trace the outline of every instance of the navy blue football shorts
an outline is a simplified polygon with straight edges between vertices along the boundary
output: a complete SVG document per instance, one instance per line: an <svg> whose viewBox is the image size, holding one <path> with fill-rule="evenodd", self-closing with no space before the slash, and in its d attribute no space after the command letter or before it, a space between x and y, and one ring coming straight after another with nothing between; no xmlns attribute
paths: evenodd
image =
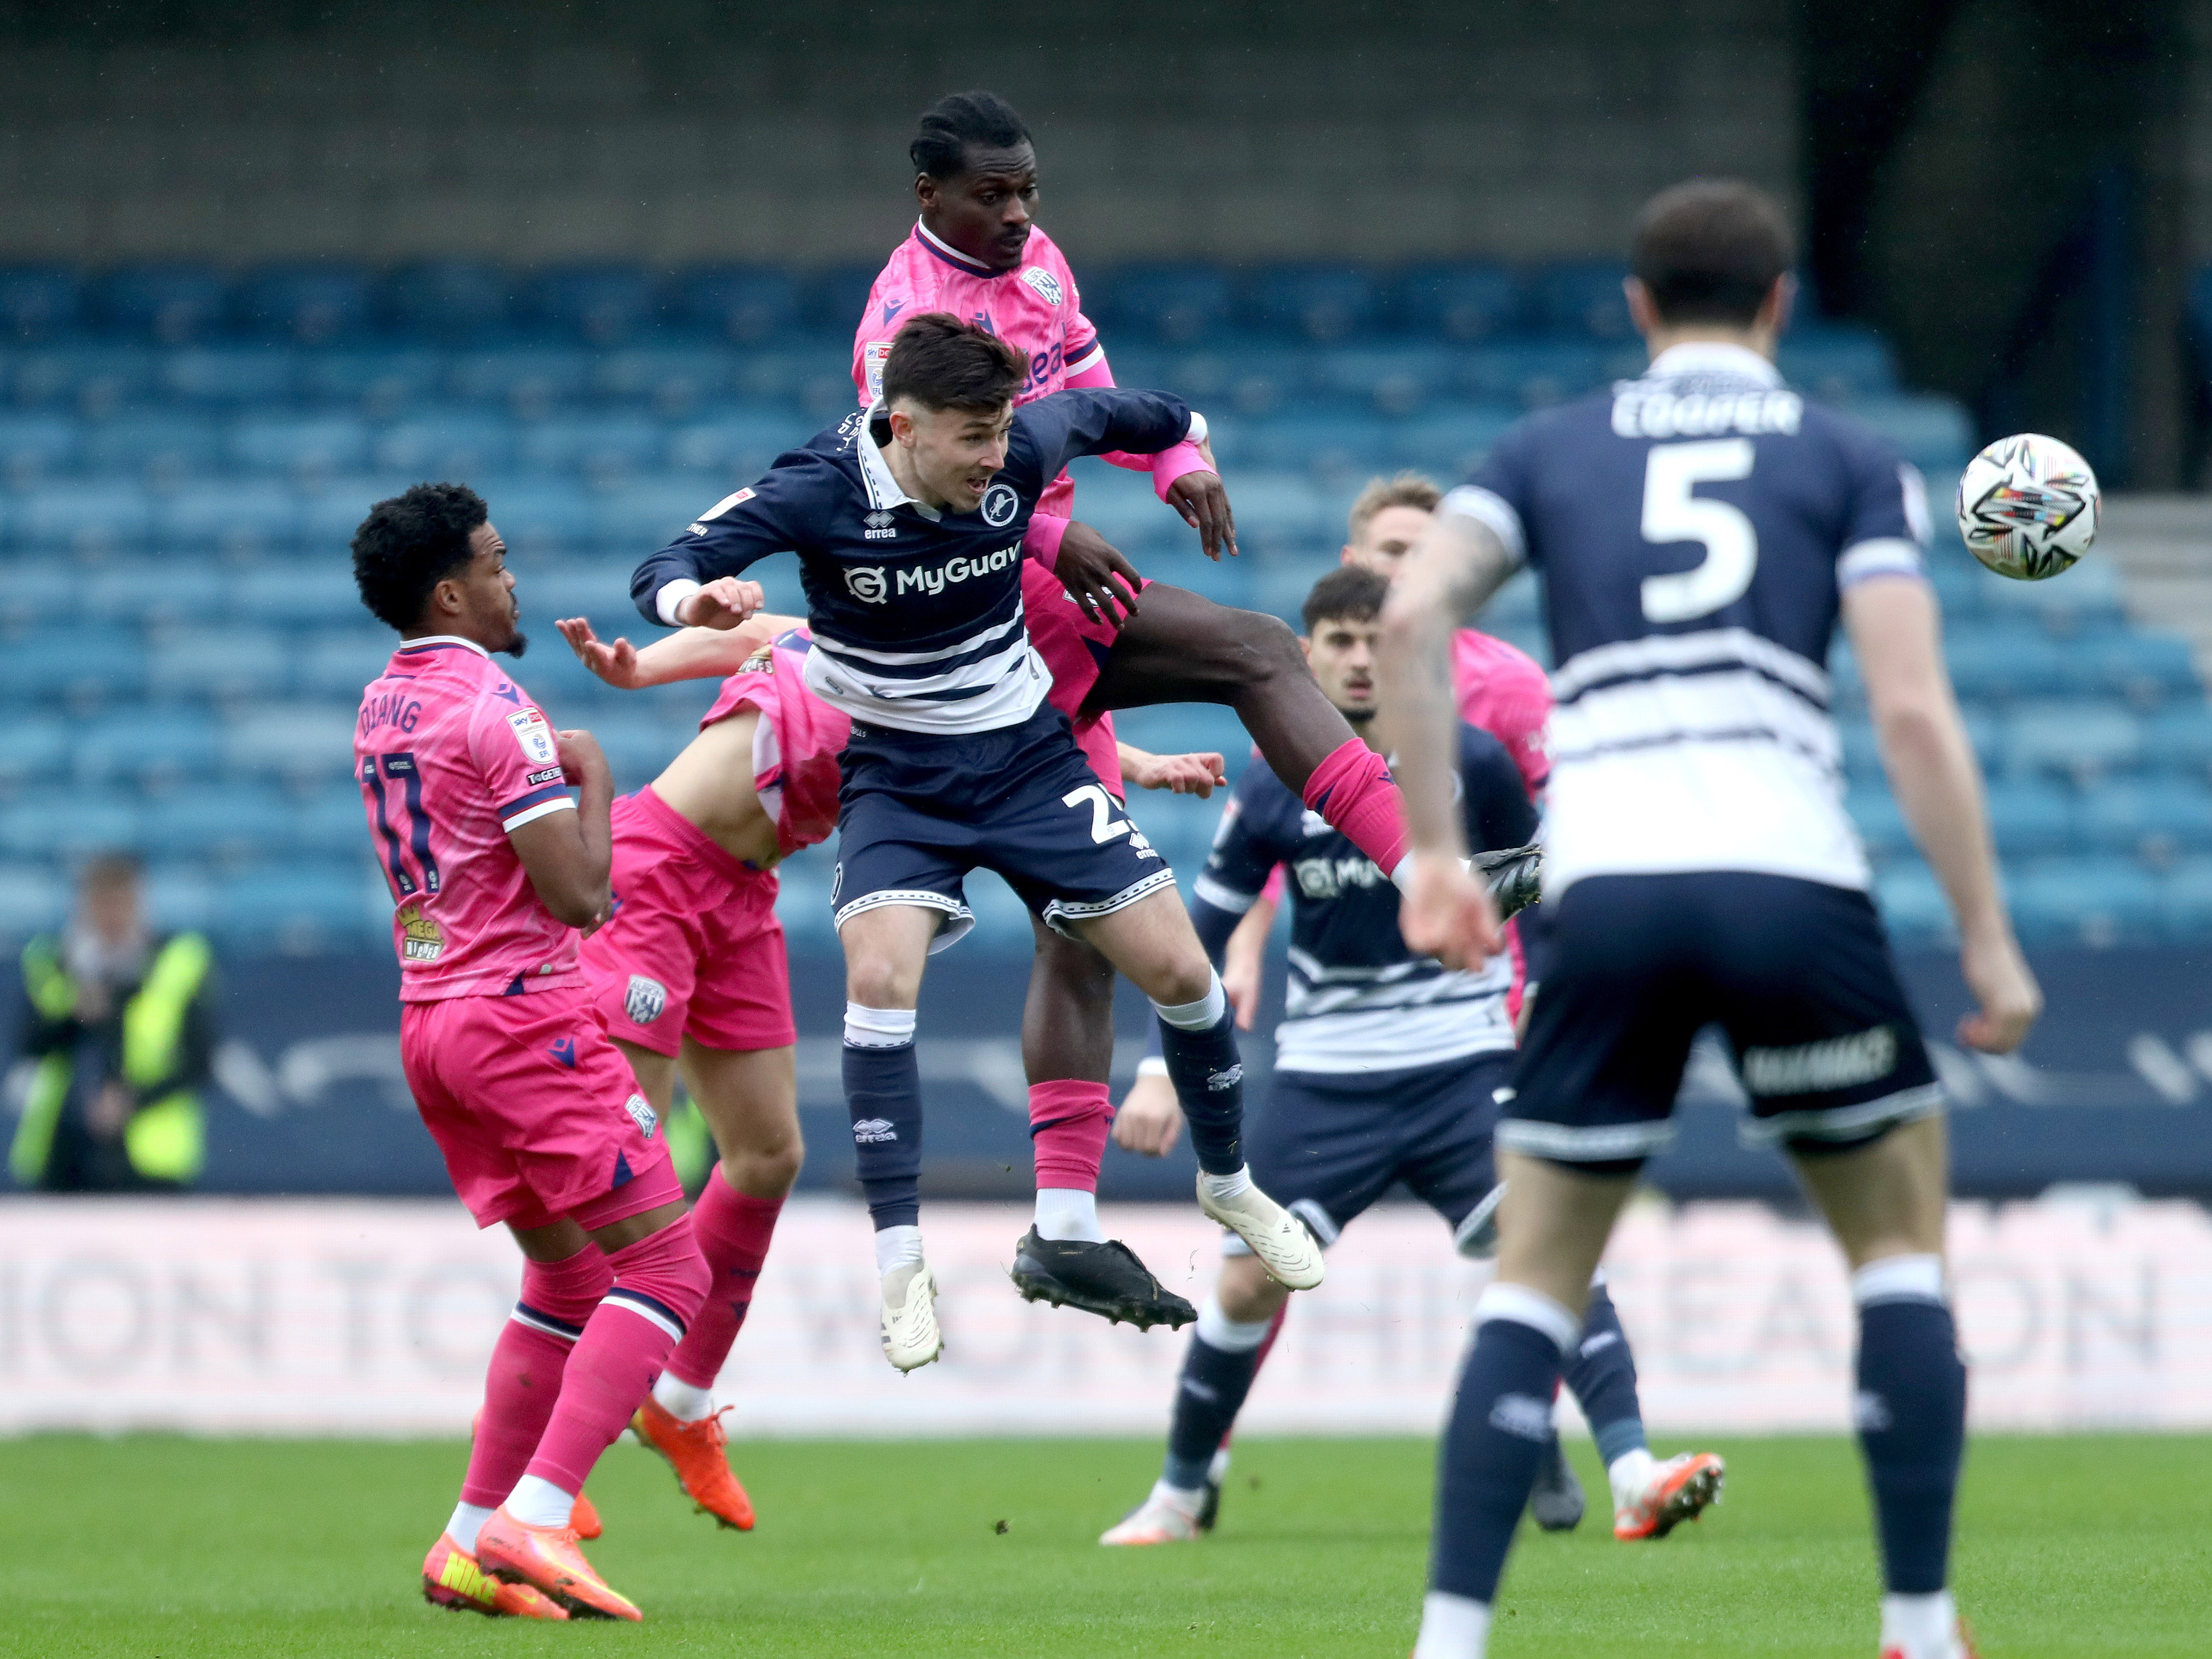
<svg viewBox="0 0 2212 1659"><path fill-rule="evenodd" d="M1708 1024L1722 1028L1750 1102L1749 1138L1809 1154L1868 1144L1897 1124L1942 1111L1944 1099L1872 902L1865 893L1794 878L1731 872L1589 877L1577 882L1553 908L1550 952L1497 1138L1499 1146L1565 1164L1631 1169L1672 1139L1671 1115L1693 1037Z"/></svg>
<svg viewBox="0 0 2212 1659"><path fill-rule="evenodd" d="M1070 924L1112 914L1175 884L1171 870L1101 782L1075 742L1066 716L1046 704L1021 726L973 734L924 734L855 724L842 759L838 860L831 897L836 927L865 910L901 903L935 909L945 917L930 949L945 949L973 927L963 884L968 872L981 866L1002 876L1031 911L1055 930L1074 937Z"/></svg>
<svg viewBox="0 0 2212 1659"><path fill-rule="evenodd" d="M1489 1255L1498 1195L1491 1143L1500 1107L1497 1097L1511 1079L1513 1051L1500 1049L1426 1067L1359 1073L1274 1073L1264 1109L1245 1131L1244 1143L1252 1178L1262 1190L1302 1218L1324 1247L1400 1180L1445 1220L1463 1255ZM1249 1254L1249 1248L1231 1233L1224 1237L1224 1255Z"/></svg>

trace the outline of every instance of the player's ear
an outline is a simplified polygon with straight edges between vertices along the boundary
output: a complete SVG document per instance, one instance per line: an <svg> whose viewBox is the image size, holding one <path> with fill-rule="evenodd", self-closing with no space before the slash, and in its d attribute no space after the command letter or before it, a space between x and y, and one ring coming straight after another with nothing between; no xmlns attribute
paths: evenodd
<svg viewBox="0 0 2212 1659"><path fill-rule="evenodd" d="M1638 278L1632 276L1624 279L1623 286L1632 325L1639 334L1648 336L1659 330L1663 325L1648 287Z"/></svg>
<svg viewBox="0 0 2212 1659"><path fill-rule="evenodd" d="M939 194L938 183L929 173L924 172L917 173L914 185L914 192L919 205L925 212L936 204Z"/></svg>
<svg viewBox="0 0 2212 1659"><path fill-rule="evenodd" d="M1310 666L1313 646L1311 636L1300 635L1298 641L1304 658Z"/></svg>
<svg viewBox="0 0 2212 1659"><path fill-rule="evenodd" d="M1358 562L1358 556L1352 546L1347 543L1341 548L1340 564L1347 567L1355 565Z"/></svg>
<svg viewBox="0 0 2212 1659"><path fill-rule="evenodd" d="M1794 276L1786 272L1778 277L1762 303L1754 325L1755 328L1771 332L1778 339L1788 325L1795 299L1796 284Z"/></svg>

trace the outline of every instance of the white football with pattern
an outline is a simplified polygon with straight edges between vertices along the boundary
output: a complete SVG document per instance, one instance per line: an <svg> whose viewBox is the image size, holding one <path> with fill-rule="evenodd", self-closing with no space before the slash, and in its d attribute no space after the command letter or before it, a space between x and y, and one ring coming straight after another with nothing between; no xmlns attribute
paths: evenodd
<svg viewBox="0 0 2212 1659"><path fill-rule="evenodd" d="M2087 551L2096 534L2100 511L2100 486L2087 462L2070 447L2045 434L2025 434L2004 438L1987 447L1970 461L1959 480L1956 509L1960 532L1969 550L1989 569L2014 580L2042 580L2067 571Z"/></svg>

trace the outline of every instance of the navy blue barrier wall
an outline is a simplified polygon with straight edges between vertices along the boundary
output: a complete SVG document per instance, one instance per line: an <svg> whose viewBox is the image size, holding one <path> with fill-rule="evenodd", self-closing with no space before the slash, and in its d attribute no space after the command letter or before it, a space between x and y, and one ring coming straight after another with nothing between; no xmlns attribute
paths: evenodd
<svg viewBox="0 0 2212 1659"><path fill-rule="evenodd" d="M1912 956L1904 964L1954 1100L1955 1186L1963 1195L2027 1195L2059 1181L2128 1182L2150 1194L2212 1195L2212 951L2179 948L2040 953L2034 961L2052 1006L2021 1057L2001 1061L1967 1054L1946 1039L1968 1003L1952 957ZM235 1193L436 1194L447 1191L435 1151L416 1118L397 1066L395 969L386 956L370 952L344 957L241 959L224 964L226 1036L212 1100L206 1190ZM1018 1032L1026 960L958 948L934 961L922 1003L921 1055L929 1100L925 1190L944 1198L1023 1195L1031 1185ZM1791 1188L1778 1159L1739 1144L1731 1080L1716 1050L1700 1049L1685 1091L1677 1145L1651 1165L1651 1178L1674 1196L1786 1196ZM850 1187L847 1119L839 1091L837 1034L842 1007L842 971L835 960L808 954L793 963L800 1027L802 1117L811 1151L803 1186L833 1190ZM1194 1168L1186 1152L1157 1163L1109 1148L1103 1188L1109 1197L1188 1200ZM1116 1078L1125 1084L1144 1042L1144 1005L1124 988ZM1272 1046L1259 1036L1248 1042L1249 1098L1264 1103Z"/></svg>

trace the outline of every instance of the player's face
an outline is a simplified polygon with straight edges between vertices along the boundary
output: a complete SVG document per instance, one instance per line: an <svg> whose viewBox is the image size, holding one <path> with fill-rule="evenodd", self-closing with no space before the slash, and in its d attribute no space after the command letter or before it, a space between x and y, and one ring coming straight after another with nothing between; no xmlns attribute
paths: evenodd
<svg viewBox="0 0 2212 1659"><path fill-rule="evenodd" d="M1012 270L1022 263L1038 197L1037 168L1033 148L1026 143L1006 149L969 146L963 172L941 181L924 173L917 178L916 191L925 222L931 233L966 255L999 270Z"/></svg>
<svg viewBox="0 0 2212 1659"><path fill-rule="evenodd" d="M1383 507L1372 516L1359 540L1344 547L1342 562L1367 568L1388 578L1395 578L1407 556L1431 522L1431 513L1419 507L1401 505Z"/></svg>
<svg viewBox="0 0 2212 1659"><path fill-rule="evenodd" d="M506 547L495 527L489 521L471 532L471 561L462 577L448 580L457 589L459 609L451 629L489 649L521 656L526 647L526 637L519 628L520 607L514 593L515 578L506 564Z"/></svg>
<svg viewBox="0 0 2212 1659"><path fill-rule="evenodd" d="M1326 697L1352 722L1358 725L1372 719L1378 707L1375 666L1380 619L1323 618L1304 643L1308 661Z"/></svg>
<svg viewBox="0 0 2212 1659"><path fill-rule="evenodd" d="M932 410L904 398L892 407L894 442L906 447L924 500L958 514L976 511L993 479L1005 465L1013 411L1012 403L989 412L956 409Z"/></svg>

